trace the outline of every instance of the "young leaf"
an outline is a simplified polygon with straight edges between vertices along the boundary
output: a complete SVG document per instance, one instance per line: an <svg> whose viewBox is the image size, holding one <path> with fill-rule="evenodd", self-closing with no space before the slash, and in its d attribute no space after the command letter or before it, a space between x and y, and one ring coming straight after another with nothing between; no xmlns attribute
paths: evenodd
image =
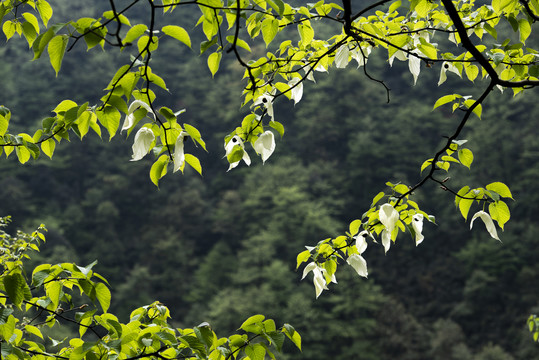
<svg viewBox="0 0 539 360"><path fill-rule="evenodd" d="M185 154L185 161L192 167L201 175L202 175L202 167L198 158L190 154Z"/></svg>
<svg viewBox="0 0 539 360"><path fill-rule="evenodd" d="M500 196L509 198L513 199L511 192L507 185L503 183L499 182L495 182L487 185L486 188L488 190L493 191L499 194Z"/></svg>
<svg viewBox="0 0 539 360"><path fill-rule="evenodd" d="M243 323L240 327L240 329L244 329L253 324L262 322L265 318L265 316L260 314L256 315L254 315L250 317L246 320Z"/></svg>
<svg viewBox="0 0 539 360"><path fill-rule="evenodd" d="M209 69L212 74L212 78L218 70L219 68L220 62L222 55L222 53L218 52L214 52L208 57L207 64Z"/></svg>
<svg viewBox="0 0 539 360"><path fill-rule="evenodd" d="M263 37L264 42L266 43L266 47L268 46L275 37L278 32L279 25L279 21L275 19L271 18L267 18L262 22L261 29Z"/></svg>
<svg viewBox="0 0 539 360"><path fill-rule="evenodd" d="M473 161L473 154L471 150L467 149L460 149L462 150L458 150L458 156L461 163L465 166L469 168L470 168L471 165Z"/></svg>
<svg viewBox="0 0 539 360"><path fill-rule="evenodd" d="M166 165L168 164L169 158L167 155L163 154L159 158L152 166L150 170L150 177L152 182L157 186L160 179L166 174L167 170Z"/></svg>
<svg viewBox="0 0 539 360"><path fill-rule="evenodd" d="M178 40L186 45L191 48L191 40L189 35L187 31L183 28L179 26L173 25L168 25L161 28L162 32Z"/></svg>
<svg viewBox="0 0 539 360"><path fill-rule="evenodd" d="M56 73L56 76L58 76L69 38L68 35L57 35L49 42L48 47L48 51L50 62Z"/></svg>
<svg viewBox="0 0 539 360"><path fill-rule="evenodd" d="M49 21L53 14L53 11L50 5L47 1L43 0L38 0L36 6L37 4L37 9L45 27L47 27Z"/></svg>
<svg viewBox="0 0 539 360"><path fill-rule="evenodd" d="M107 286L103 283L96 283L95 286L96 297L101 306L102 309L105 314L110 306L111 298L111 293Z"/></svg>

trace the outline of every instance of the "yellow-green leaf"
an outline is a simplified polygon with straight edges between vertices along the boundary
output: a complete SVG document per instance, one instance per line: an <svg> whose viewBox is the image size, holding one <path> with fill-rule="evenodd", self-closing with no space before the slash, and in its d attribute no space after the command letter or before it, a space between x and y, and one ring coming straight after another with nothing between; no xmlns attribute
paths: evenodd
<svg viewBox="0 0 539 360"><path fill-rule="evenodd" d="M48 47L48 52L51 64L55 71L57 77L59 70L60 72L61 65L65 52L69 38L68 35L57 35L49 42Z"/></svg>
<svg viewBox="0 0 539 360"><path fill-rule="evenodd" d="M511 192L508 186L501 182L495 182L488 184L486 187L487 190L497 192L501 197L505 197L513 199Z"/></svg>
<svg viewBox="0 0 539 360"><path fill-rule="evenodd" d="M472 151L468 149L462 149L458 151L458 156L461 163L465 166L469 168L470 168L471 165L474 159Z"/></svg>
<svg viewBox="0 0 539 360"><path fill-rule="evenodd" d="M51 160L55 149L56 144L55 140L51 138L41 143L41 148L44 154L45 153Z"/></svg>
<svg viewBox="0 0 539 360"><path fill-rule="evenodd" d="M218 70L219 68L220 62L222 55L222 53L218 52L214 52L208 57L207 64L209 69L212 74L212 78Z"/></svg>
<svg viewBox="0 0 539 360"><path fill-rule="evenodd" d="M170 158L166 155L161 155L157 161L153 164L150 170L150 177L152 182L157 186L160 179L166 174L167 170L166 164L167 166L169 159Z"/></svg>
<svg viewBox="0 0 539 360"><path fill-rule="evenodd" d="M53 12L52 8L48 2L44 0L38 0L36 6L37 4L37 9L43 22L46 28L48 26L48 22L52 16Z"/></svg>
<svg viewBox="0 0 539 360"><path fill-rule="evenodd" d="M183 28L179 26L175 25L168 25L166 26L165 26L161 29L165 34L170 36L178 40L183 43L189 47L191 47L191 40L189 35L187 31Z"/></svg>
<svg viewBox="0 0 539 360"><path fill-rule="evenodd" d="M191 154L185 154L185 161L192 167L201 175L202 175L202 167L198 158Z"/></svg>

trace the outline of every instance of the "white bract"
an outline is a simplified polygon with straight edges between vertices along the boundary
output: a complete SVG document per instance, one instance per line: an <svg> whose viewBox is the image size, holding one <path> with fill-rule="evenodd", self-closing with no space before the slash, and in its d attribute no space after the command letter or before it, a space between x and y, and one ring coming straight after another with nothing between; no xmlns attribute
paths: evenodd
<svg viewBox="0 0 539 360"><path fill-rule="evenodd" d="M335 55L335 59L334 62L336 67L339 68L344 68L348 65L349 61L350 50L349 49L347 44L343 44L337 51Z"/></svg>
<svg viewBox="0 0 539 360"><path fill-rule="evenodd" d="M363 277L368 277L367 264L365 259L360 255L356 254L353 254L348 257L347 262L358 274L359 275Z"/></svg>
<svg viewBox="0 0 539 360"><path fill-rule="evenodd" d="M456 66L453 63L449 62L443 62L442 66L441 67L440 76L439 80L438 85L440 85L446 81L447 77L446 72L448 71L452 72L456 74L460 77L462 77Z"/></svg>
<svg viewBox="0 0 539 360"><path fill-rule="evenodd" d="M470 225L470 229L472 229L475 219L479 217L484 223L488 232L489 232L490 236L497 240L501 241L498 236L497 233L495 226L492 219L490 215L484 211L480 211L473 215Z"/></svg>
<svg viewBox="0 0 539 360"><path fill-rule="evenodd" d="M319 297L323 290L329 290L327 286L326 281L324 275L325 269L319 267L316 263L312 262L305 267L303 274L302 279L304 279L308 273L312 271L314 276L313 281L315 287L316 297L317 298ZM334 276L332 280L333 282Z"/></svg>
<svg viewBox="0 0 539 360"><path fill-rule="evenodd" d="M355 245L359 254L361 254L365 251L367 247L367 243L365 238L368 234L372 239L374 237L369 232L365 230L363 231L362 231L357 235L353 238L357 240L356 241Z"/></svg>
<svg viewBox="0 0 539 360"><path fill-rule="evenodd" d="M244 148L244 144L242 139L237 135L234 135L225 145L226 156L227 156L234 151L235 146L240 146L243 151L243 156L242 158L247 165L250 166L251 162L249 155L247 153ZM240 161L235 161L237 162L232 163L229 165L229 169L226 171L229 171L234 168L238 165Z"/></svg>
<svg viewBox="0 0 539 360"><path fill-rule="evenodd" d="M382 244L384 247L386 254L389 249L391 241L391 235L396 226L397 222L399 219L399 213L391 204L387 203L381 206L379 210L379 221L383 224L385 228L382 232L381 237L382 235Z"/></svg>
<svg viewBox="0 0 539 360"><path fill-rule="evenodd" d="M423 223L424 216L421 214L414 214L412 220L412 228L414 229L416 246L420 244L424 239L424 236L422 235Z"/></svg>
<svg viewBox="0 0 539 360"><path fill-rule="evenodd" d="M360 255L365 251L367 247L367 243L365 237L367 235L371 234L367 231L361 231L358 235L354 237L356 241L355 245L359 254L353 254L348 257L347 262L360 276L366 277L368 276L367 265L366 260Z"/></svg>
<svg viewBox="0 0 539 360"><path fill-rule="evenodd" d="M258 137L253 146L256 152L261 156L263 163L271 156L275 149L275 141L273 132L270 131L266 131Z"/></svg>
<svg viewBox="0 0 539 360"><path fill-rule="evenodd" d="M174 158L174 165L173 172L176 172L182 168L185 162L184 145L184 139L187 134L185 131L181 131L175 143Z"/></svg>
<svg viewBox="0 0 539 360"><path fill-rule="evenodd" d="M134 143L132 147L133 153L131 161L136 161L140 160L149 152L151 144L155 140L155 136L152 130L146 127L141 127L143 128L139 129L135 136Z"/></svg>
<svg viewBox="0 0 539 360"><path fill-rule="evenodd" d="M407 55L404 51L400 50L397 50L389 59L388 61L391 67L395 58L396 58L401 61L405 61L408 59Z"/></svg>
<svg viewBox="0 0 539 360"><path fill-rule="evenodd" d="M371 52L372 48L370 45L366 47L357 47L352 51L350 52L352 57L358 64L358 68L365 65Z"/></svg>
<svg viewBox="0 0 539 360"><path fill-rule="evenodd" d="M295 101L293 102L296 104L301 100L303 93L303 83L300 78L292 78L288 83L288 84L291 88L291 99Z"/></svg>
<svg viewBox="0 0 539 360"><path fill-rule="evenodd" d="M271 118L272 122L274 120L273 101L276 90L275 89L270 93L265 93L260 96L254 101L253 106L262 105L265 107L267 113Z"/></svg>
<svg viewBox="0 0 539 360"><path fill-rule="evenodd" d="M150 106L146 103L140 100L134 100L130 105L128 109L128 112L123 124L121 131L127 130L131 129L134 125L135 119L134 113L138 108L142 107L146 109L148 113L154 114Z"/></svg>
<svg viewBox="0 0 539 360"><path fill-rule="evenodd" d="M410 54L408 60L409 69L413 76L414 80L414 85L415 85L420 72L421 59L418 57ZM412 50L411 52L414 54L419 54L419 50Z"/></svg>

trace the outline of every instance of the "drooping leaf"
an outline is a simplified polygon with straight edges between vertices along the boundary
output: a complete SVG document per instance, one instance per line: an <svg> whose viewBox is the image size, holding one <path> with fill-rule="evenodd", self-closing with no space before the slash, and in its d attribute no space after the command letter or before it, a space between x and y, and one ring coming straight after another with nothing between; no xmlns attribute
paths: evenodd
<svg viewBox="0 0 539 360"><path fill-rule="evenodd" d="M48 45L48 51L50 62L56 73L56 76L58 76L69 38L68 35L58 35L51 39Z"/></svg>
<svg viewBox="0 0 539 360"><path fill-rule="evenodd" d="M175 25L166 25L168 26L164 26L161 30L166 34L183 43L189 47L191 47L191 40L189 35L187 31L183 28L179 26Z"/></svg>

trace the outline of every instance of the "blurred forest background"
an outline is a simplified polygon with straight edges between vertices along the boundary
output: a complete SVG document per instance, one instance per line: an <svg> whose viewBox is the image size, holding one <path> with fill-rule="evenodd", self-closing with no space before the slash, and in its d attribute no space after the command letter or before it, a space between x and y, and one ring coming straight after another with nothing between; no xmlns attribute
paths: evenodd
<svg viewBox="0 0 539 360"><path fill-rule="evenodd" d="M411 237L402 236L385 256L381 245L370 245L365 255L369 266L369 280L360 278L344 265L338 275L338 283L316 301L311 277L300 282L301 270L295 271L295 256L307 246L345 231L349 222L360 217L387 181L418 182L420 163L433 155L461 118L445 108L430 112L437 97L448 93L477 94L485 84L464 88L454 74L438 89L439 66L423 70L415 87L405 62L389 68L385 59L371 57L368 70L391 87L391 102L387 105L385 89L354 68L315 74L317 83L306 84L303 100L296 106L281 99L275 104L276 118L286 126L285 137L277 142L277 150L264 166L257 160L249 169L243 164L228 174L222 139L244 117L240 104L242 71L230 56L224 58L220 72L212 80L204 57L172 40L162 42L152 61L152 69L166 80L171 93L158 92L158 103L176 110L187 109L178 122L192 124L202 131L209 153L186 144L186 152L195 152L203 163L204 177L190 171L165 177L157 190L148 177L151 159L130 163L133 137L118 136L109 142L105 131L101 140L93 133L83 143L73 136L71 143L58 147L53 162L45 157L22 166L13 158L0 160L0 215L13 215L11 229L31 229L44 222L49 230L47 243L33 262L76 262L85 266L98 258L96 270L109 280L113 293L112 310L125 321L132 309L158 299L169 307L178 326L193 326L207 320L219 335L235 330L246 317L258 313L293 324L303 337L303 353L289 349L283 359L539 359L539 351L525 325L528 314L539 311L539 236L539 128L536 123L539 109L536 92L513 98L511 90L491 97L484 106L483 121L473 119L463 135L476 156L471 170L452 168L449 186L457 189L466 182L476 187L500 180L510 186L516 201L511 203L512 218L501 237L503 244L492 239L480 225L471 231L453 205L453 196L433 186L416 194L423 209L436 216L438 225L425 224L425 240L417 249ZM0 103L12 109L11 129L32 129L63 99L96 104L116 67L127 61L128 51L122 54L94 49L87 54L82 43L66 56L58 79L46 59L33 62L23 42L14 38L0 49ZM67 14L98 16L102 2L56 1L55 21ZM191 30L194 18L182 9L176 11L179 25Z"/></svg>

